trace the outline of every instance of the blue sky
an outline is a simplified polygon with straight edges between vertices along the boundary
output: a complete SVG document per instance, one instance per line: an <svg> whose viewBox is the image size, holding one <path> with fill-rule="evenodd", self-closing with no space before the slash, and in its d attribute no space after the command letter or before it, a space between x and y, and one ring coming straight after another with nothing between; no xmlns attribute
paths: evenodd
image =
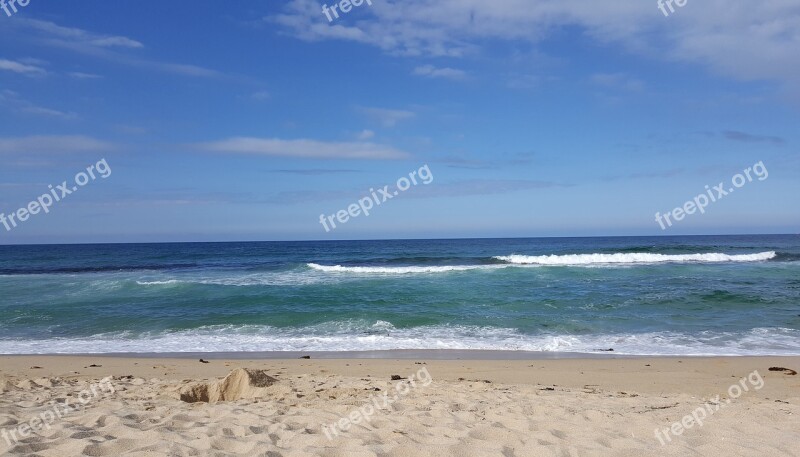
<svg viewBox="0 0 800 457"><path fill-rule="evenodd" d="M799 233L800 3L789 1L692 1L665 18L655 1L501 0L492 2L413 0L399 2L373 0L329 23L318 1L122 1L32 2L9 17L0 10L0 208L6 216L104 157L112 172L8 231L0 224L0 244L84 242L192 241L776 233ZM332 214L427 163L435 181L414 188L328 233L319 223L320 214ZM761 160L770 178L751 183L664 231L654 220L655 212L665 213Z"/></svg>

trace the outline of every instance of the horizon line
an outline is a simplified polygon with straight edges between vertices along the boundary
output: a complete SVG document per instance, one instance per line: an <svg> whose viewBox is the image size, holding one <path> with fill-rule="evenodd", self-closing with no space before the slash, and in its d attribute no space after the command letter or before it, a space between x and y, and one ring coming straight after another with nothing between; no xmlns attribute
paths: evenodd
<svg viewBox="0 0 800 457"><path fill-rule="evenodd" d="M16 244L0 244L0 248L7 247L52 246L84 246L117 245L182 244L230 244L253 243L325 243L348 242L417 241L457 241L480 240L518 240L541 239L583 239L616 238L669 238L692 237L724 237L747 236L800 236L800 233L740 233L736 234L689 234L667 235L604 235L582 236L543 236L521 237L465 237L443 238L399 238L347 239L325 240L321 239L305 240L246 240L224 241L160 241L138 242L99 242L77 243L38 243Z"/></svg>

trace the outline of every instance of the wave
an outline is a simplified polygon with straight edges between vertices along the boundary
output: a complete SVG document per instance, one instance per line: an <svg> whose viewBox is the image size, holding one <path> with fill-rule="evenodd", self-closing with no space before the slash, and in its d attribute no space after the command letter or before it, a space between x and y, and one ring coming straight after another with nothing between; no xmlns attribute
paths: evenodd
<svg viewBox="0 0 800 457"><path fill-rule="evenodd" d="M97 353L175 353L208 352L298 352L310 351L345 352L392 350L481 350L526 351L548 353L592 353L611 348L620 355L726 356L743 355L800 355L800 330L783 328L760 328L739 332L716 332L708 331L688 333L665 331L660 332L582 335L568 334L546 334L530 335L508 328L450 325L434 325L399 329L384 321L370 322L348 320L330 322L309 327L280 328L256 325L240 325L210 326L187 330L133 334L129 332L109 333L77 338L23 339L0 339L0 354Z"/></svg>
<svg viewBox="0 0 800 457"><path fill-rule="evenodd" d="M674 255L650 253L625 253L603 254L582 254L539 256L513 255L505 256L498 256L493 258L512 264L523 265L569 265L573 266L582 265L613 264L644 264L667 263L709 263L732 262L753 262L770 260L776 257L776 252L770 251L753 254L730 255L721 253L687 254L680 254Z"/></svg>
<svg viewBox="0 0 800 457"><path fill-rule="evenodd" d="M365 257L360 260L374 266L409 265L429 265L433 266L463 264L495 264L499 262L491 258L476 256L408 256L401 255L389 257Z"/></svg>
<svg viewBox="0 0 800 457"><path fill-rule="evenodd" d="M711 263L734 262L754 262L774 259L777 254L773 251L753 254L730 255L718 253L674 255L647 253L581 254L533 256L520 255L496 256L491 258L498 264L463 265L388 266L358 266L322 265L315 263L308 263L307 267L320 272L333 273L382 274L416 274L458 272L462 271L499 269L512 267L553 266L584 266L607 265L651 264L666 263Z"/></svg>
<svg viewBox="0 0 800 457"><path fill-rule="evenodd" d="M444 266L414 266L392 267L360 266L343 266L339 265L331 266L320 265L315 263L310 263L306 265L312 269L317 271L343 273L347 272L358 273L397 274L444 273L442 272L465 271L479 269L496 268L496 267L484 265L466 265Z"/></svg>

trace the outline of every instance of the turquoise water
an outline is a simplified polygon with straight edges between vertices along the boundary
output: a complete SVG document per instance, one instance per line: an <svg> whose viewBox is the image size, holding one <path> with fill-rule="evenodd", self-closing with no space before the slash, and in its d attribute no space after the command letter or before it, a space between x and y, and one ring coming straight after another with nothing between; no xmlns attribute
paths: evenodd
<svg viewBox="0 0 800 457"><path fill-rule="evenodd" d="M0 353L335 351L407 349L489 349L567 352L591 352L613 348L617 354L800 354L800 236L663 237L331 242L295 242L28 246L0 246Z"/></svg>

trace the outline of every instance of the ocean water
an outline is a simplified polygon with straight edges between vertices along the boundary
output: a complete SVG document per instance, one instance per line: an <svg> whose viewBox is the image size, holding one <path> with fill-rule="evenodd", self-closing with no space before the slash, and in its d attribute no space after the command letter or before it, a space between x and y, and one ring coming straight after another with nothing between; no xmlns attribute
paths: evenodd
<svg viewBox="0 0 800 457"><path fill-rule="evenodd" d="M352 351L404 349L472 349L593 353L613 347L615 354L661 355L800 355L800 235L772 236L745 236L510 239L334 242L294 242L17 246L0 246L0 353L230 352L247 351Z"/></svg>

